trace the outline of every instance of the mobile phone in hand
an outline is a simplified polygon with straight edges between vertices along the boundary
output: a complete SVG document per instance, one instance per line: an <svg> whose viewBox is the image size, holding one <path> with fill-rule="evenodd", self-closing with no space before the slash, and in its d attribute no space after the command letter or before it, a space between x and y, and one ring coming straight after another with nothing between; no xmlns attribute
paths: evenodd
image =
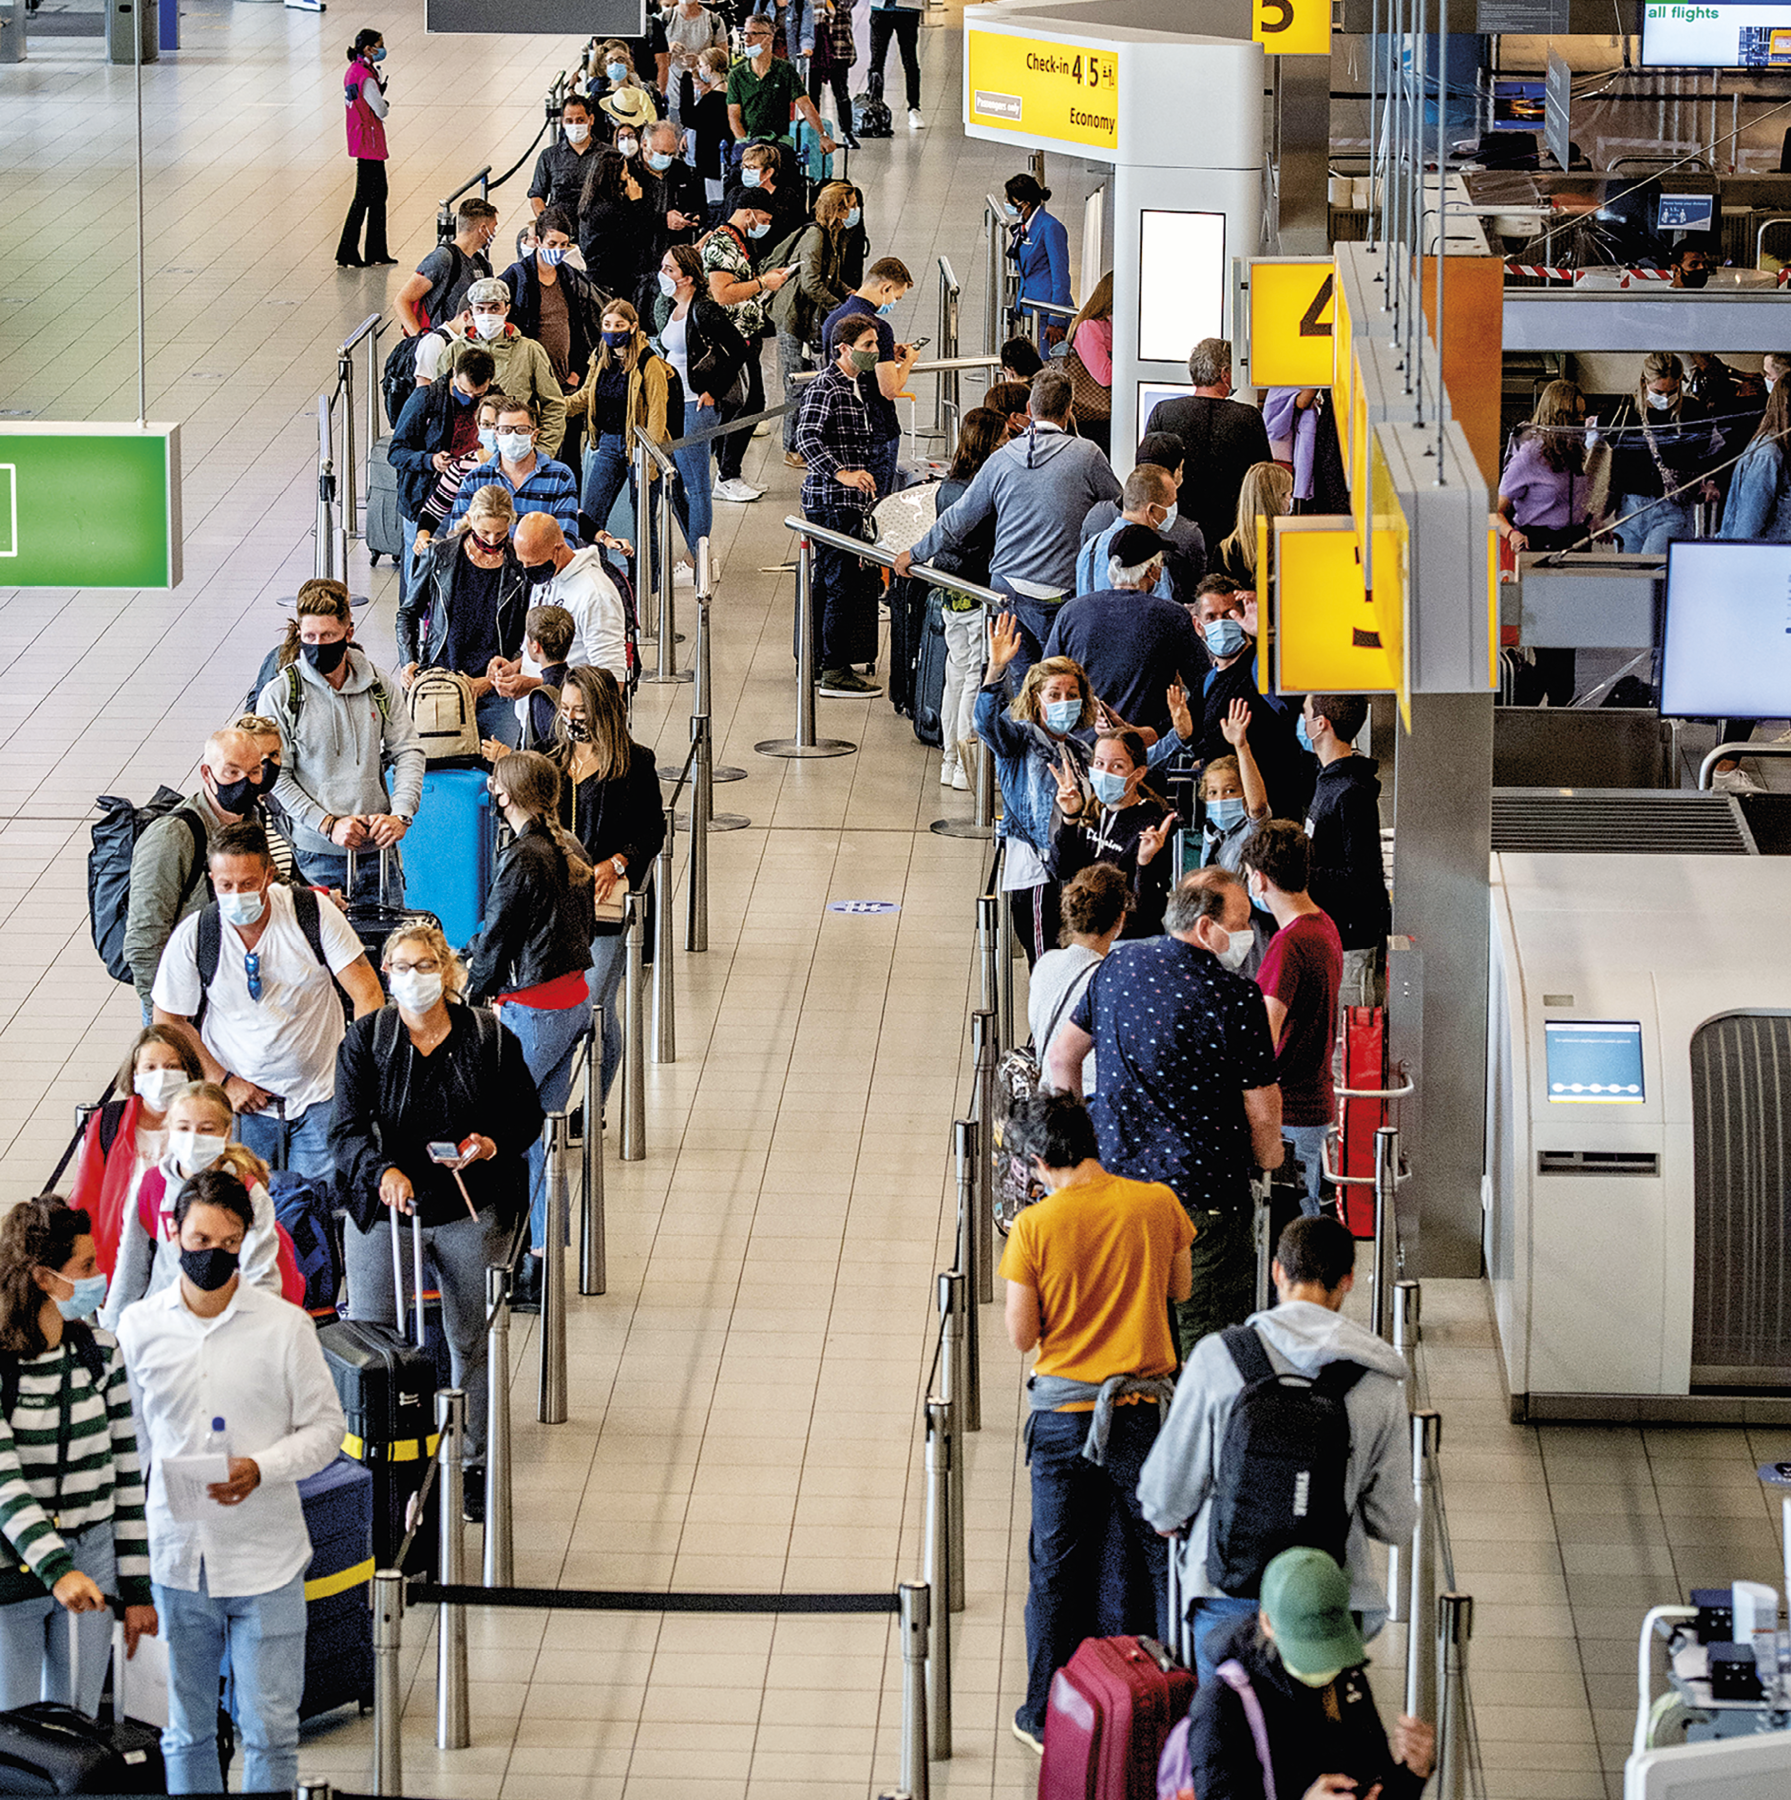
<svg viewBox="0 0 1791 1800"><path fill-rule="evenodd" d="M453 1164L459 1162L463 1154L461 1147L453 1142L441 1141L432 1141L427 1146L427 1153L431 1161L440 1164Z"/></svg>

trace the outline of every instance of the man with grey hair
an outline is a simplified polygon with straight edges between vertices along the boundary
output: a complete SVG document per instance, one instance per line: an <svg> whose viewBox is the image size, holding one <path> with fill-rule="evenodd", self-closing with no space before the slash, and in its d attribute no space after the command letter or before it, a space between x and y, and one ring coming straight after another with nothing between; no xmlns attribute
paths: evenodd
<svg viewBox="0 0 1791 1800"><path fill-rule="evenodd" d="M475 344L487 351L495 364L495 389L511 398L536 402L539 428L535 447L540 456L554 458L565 436L566 418L564 399L547 350L537 340L527 337L508 319L513 295L503 280L490 277L473 283L466 293L470 324L467 335L452 334L435 373L449 373Z"/></svg>
<svg viewBox="0 0 1791 1800"><path fill-rule="evenodd" d="M706 221L701 176L681 157L682 133L678 125L666 119L647 126L642 133L642 167L641 179L645 200L653 218L652 259L655 264L673 244L694 244Z"/></svg>
<svg viewBox="0 0 1791 1800"><path fill-rule="evenodd" d="M1107 539L1104 587L1077 596L1059 610L1043 649L1045 657L1070 656L1086 670L1094 694L1124 723L1167 735L1172 717L1168 691L1178 681L1187 692L1198 692L1210 662L1186 608L1167 597L1162 573L1168 546L1148 525L1123 519ZM1148 472L1167 481L1161 470Z"/></svg>
<svg viewBox="0 0 1791 1800"><path fill-rule="evenodd" d="M1084 539L1077 561L1076 592L1080 595L1119 585L1108 578L1113 542L1128 523L1147 528L1153 535L1163 536L1164 567L1154 583L1154 591L1169 601L1177 599L1166 564L1173 547L1164 535L1177 516L1176 482L1167 469L1141 460L1124 480L1120 512L1098 530L1090 532L1086 518L1083 525ZM1092 509L1091 516L1098 519L1109 511L1107 505Z"/></svg>
<svg viewBox="0 0 1791 1800"><path fill-rule="evenodd" d="M1122 489L1105 456L1094 444L1071 433L1071 384L1061 366L1051 362L1033 378L1028 408L1029 428L990 455L966 491L919 542L896 558L895 573L906 577L913 562L925 562L942 549L966 550L985 521L994 517L995 545L990 565L990 585L1013 598L1013 615L1021 632L1021 650L1008 669L1009 682L1018 682L1040 654L1057 610L1074 591L1080 524L1094 504L1121 498Z"/></svg>
<svg viewBox="0 0 1791 1800"><path fill-rule="evenodd" d="M1192 1298L1175 1303L1178 1340L1184 1360L1203 1335L1243 1321L1254 1305L1251 1172L1282 1163L1281 1105L1266 1011L1259 989L1236 971L1255 944L1248 893L1235 874L1210 866L1184 879L1170 892L1162 936L1118 944L1097 969L1047 1051L1046 1080L1058 1090L1081 1094L1083 1058L1096 1051L1097 1089L1089 1104L1105 1169L1133 1180L1164 1182L1176 1193L1195 1225Z"/></svg>
<svg viewBox="0 0 1791 1800"><path fill-rule="evenodd" d="M1235 529L1239 493L1245 473L1255 464L1272 460L1267 432L1259 408L1232 399L1232 346L1228 340L1207 337L1196 344L1187 361L1194 394L1158 402L1150 414L1146 431L1174 433L1184 444L1184 466L1178 497L1182 510L1199 524L1206 544L1215 547Z"/></svg>

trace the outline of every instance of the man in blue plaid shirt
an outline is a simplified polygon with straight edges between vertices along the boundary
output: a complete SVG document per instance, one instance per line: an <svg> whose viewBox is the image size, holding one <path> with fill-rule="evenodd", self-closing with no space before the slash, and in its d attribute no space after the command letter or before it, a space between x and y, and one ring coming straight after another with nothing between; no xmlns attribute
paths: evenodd
<svg viewBox="0 0 1791 1800"><path fill-rule="evenodd" d="M465 476L443 530L449 530L467 515L473 496L486 485L499 485L511 493L517 519L530 512L545 512L557 520L568 540L577 543L578 488L569 467L542 455L537 448L538 412L531 399L505 397L500 401L496 422L496 452Z"/></svg>
<svg viewBox="0 0 1791 1800"><path fill-rule="evenodd" d="M857 315L837 320L829 338L830 364L808 387L800 404L795 443L806 465L800 496L804 515L818 525L852 536L866 537L865 524L877 498L872 468L876 446L871 419L858 389L859 374L874 367L878 357L876 320ZM832 697L870 697L884 690L857 673L852 664L875 661L876 612L860 560L818 543L815 549L813 611L818 624L816 658L821 670L819 693Z"/></svg>

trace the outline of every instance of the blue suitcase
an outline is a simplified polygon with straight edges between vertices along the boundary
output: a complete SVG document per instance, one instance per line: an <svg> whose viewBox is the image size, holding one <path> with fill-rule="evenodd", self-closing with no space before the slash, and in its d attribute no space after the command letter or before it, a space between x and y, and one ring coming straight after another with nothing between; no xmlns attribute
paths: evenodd
<svg viewBox="0 0 1791 1800"><path fill-rule="evenodd" d="M436 916L451 946L458 948L468 943L480 928L491 883L494 851L494 822L485 769L430 768L425 771L419 811L403 843L406 908L424 910Z"/></svg>

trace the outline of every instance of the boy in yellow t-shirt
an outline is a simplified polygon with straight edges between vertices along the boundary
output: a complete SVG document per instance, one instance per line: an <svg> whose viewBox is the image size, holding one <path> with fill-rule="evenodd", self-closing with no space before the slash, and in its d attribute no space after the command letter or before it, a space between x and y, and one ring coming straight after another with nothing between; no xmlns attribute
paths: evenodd
<svg viewBox="0 0 1791 1800"><path fill-rule="evenodd" d="M1122 1633L1166 1635L1166 1545L1138 1511L1137 1480L1172 1395L1177 1356L1167 1303L1189 1297L1194 1226L1171 1188L1109 1176L1098 1160L1094 1128L1080 1099L1048 1091L1016 1103L1003 1132L1006 1145L1027 1157L1048 1196L1019 1214L1001 1261L1009 1336L1020 1352L1039 1351L1028 1385L1032 1409L1025 1429L1033 1500L1027 1609L1028 1688L1012 1727L1017 1738L1040 1752L1051 1677L1086 1636ZM1100 1591L1100 1551L1114 1514L1122 1521L1129 1551L1148 1566L1155 1595L1153 1618L1115 1617L1125 1598Z"/></svg>

